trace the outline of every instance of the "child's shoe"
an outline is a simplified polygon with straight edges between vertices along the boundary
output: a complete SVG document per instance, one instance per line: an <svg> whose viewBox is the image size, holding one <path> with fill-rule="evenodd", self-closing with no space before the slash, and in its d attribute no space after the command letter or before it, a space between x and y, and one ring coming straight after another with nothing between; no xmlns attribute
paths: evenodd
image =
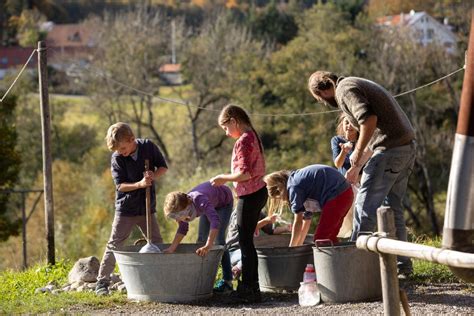
<svg viewBox="0 0 474 316"><path fill-rule="evenodd" d="M108 283L108 282L104 280L101 280L97 282L95 290L96 295L102 296L107 295L109 294Z"/></svg>
<svg viewBox="0 0 474 316"><path fill-rule="evenodd" d="M218 281L213 289L213 292L217 294L227 294L232 292L233 290L233 288L230 281L227 281L223 279L222 279Z"/></svg>
<svg viewBox="0 0 474 316"><path fill-rule="evenodd" d="M262 301L261 294L258 283L253 286L246 286L242 283L240 281L236 291L232 292L229 297L229 304L248 304L259 303Z"/></svg>

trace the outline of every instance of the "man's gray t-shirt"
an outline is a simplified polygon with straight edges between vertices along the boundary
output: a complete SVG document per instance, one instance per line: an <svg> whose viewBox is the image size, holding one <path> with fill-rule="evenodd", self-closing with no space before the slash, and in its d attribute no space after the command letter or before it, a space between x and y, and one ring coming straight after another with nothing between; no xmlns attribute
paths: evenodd
<svg viewBox="0 0 474 316"><path fill-rule="evenodd" d="M384 150L405 145L415 139L415 132L408 118L394 98L385 88L374 82L366 79L355 77L347 77L339 81L336 88L335 97L340 108L347 114L350 121L354 126L359 127L369 116L373 115L377 116L377 126L373 136L369 143L370 150Z"/></svg>

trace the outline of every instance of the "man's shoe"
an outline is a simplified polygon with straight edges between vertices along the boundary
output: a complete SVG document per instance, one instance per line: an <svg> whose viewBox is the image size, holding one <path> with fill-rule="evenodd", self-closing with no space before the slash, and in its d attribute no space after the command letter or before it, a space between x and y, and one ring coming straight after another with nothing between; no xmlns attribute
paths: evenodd
<svg viewBox="0 0 474 316"><path fill-rule="evenodd" d="M222 279L218 281L213 289L213 292L217 294L228 294L232 292L233 290L233 286L228 283L229 282Z"/></svg>
<svg viewBox="0 0 474 316"><path fill-rule="evenodd" d="M97 282L95 290L96 295L102 296L107 295L109 294L108 283L108 282L104 280L101 280Z"/></svg>

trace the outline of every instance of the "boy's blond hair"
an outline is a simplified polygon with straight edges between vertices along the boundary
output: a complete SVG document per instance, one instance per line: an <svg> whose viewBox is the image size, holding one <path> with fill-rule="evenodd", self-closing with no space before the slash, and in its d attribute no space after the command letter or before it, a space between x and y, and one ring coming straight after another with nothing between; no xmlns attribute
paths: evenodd
<svg viewBox="0 0 474 316"><path fill-rule="evenodd" d="M184 192L174 191L176 192L171 192L166 195L164 203L164 214L167 216L171 213L179 212L183 210L188 206L191 201L187 194L183 193Z"/></svg>
<svg viewBox="0 0 474 316"><path fill-rule="evenodd" d="M105 138L108 147L110 151L116 150L120 142L127 141L134 137L134 134L130 126L126 123L121 122L117 122L109 127L107 134Z"/></svg>

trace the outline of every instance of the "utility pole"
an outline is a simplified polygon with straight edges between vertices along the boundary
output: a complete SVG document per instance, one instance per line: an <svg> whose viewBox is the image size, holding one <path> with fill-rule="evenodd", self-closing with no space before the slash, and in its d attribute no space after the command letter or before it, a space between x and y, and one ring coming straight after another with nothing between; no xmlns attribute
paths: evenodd
<svg viewBox="0 0 474 316"><path fill-rule="evenodd" d="M176 57L175 40L175 21L174 18L171 22L171 36L172 54L172 58L171 62L172 64L176 64Z"/></svg>
<svg viewBox="0 0 474 316"><path fill-rule="evenodd" d="M39 86L40 104L42 124L42 147L43 165L44 197L45 219L47 245L47 252L48 264L53 265L55 264L55 251L54 228L53 188L52 183L52 164L51 141L51 118L49 106L48 84L47 67L47 49L44 41L40 41L38 44L38 64Z"/></svg>
<svg viewBox="0 0 474 316"><path fill-rule="evenodd" d="M455 138L447 194L446 208L444 224L442 246L445 248L470 253L474 253L474 199L472 198L474 193L474 164L473 160L474 156L474 19L474 8L471 11L471 25L467 55L460 103L460 107ZM474 269L463 269L450 267L454 274L467 282L474 282Z"/></svg>

